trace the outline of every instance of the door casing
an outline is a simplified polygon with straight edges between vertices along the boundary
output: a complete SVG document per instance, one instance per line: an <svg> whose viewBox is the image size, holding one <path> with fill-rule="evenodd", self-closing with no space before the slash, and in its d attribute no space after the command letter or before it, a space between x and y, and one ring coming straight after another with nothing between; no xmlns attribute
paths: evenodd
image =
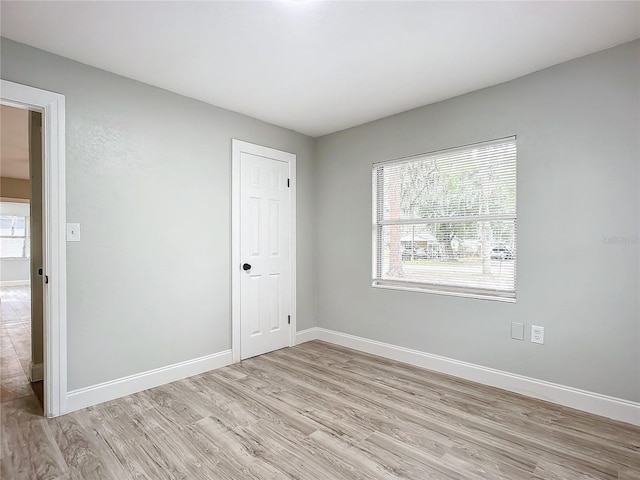
<svg viewBox="0 0 640 480"><path fill-rule="evenodd" d="M277 159L289 163L290 169L291 208L290 214L291 242L290 248L291 262L291 303L290 307L291 319L289 346L295 345L296 331L296 197L296 155L264 146L254 144L239 140L232 139L232 177L231 194L232 198L231 219L231 300L232 334L232 357L234 363L241 361L241 309L240 302L242 262L240 248L240 204L241 194L240 171L241 153L248 153L254 155Z"/></svg>
<svg viewBox="0 0 640 480"><path fill-rule="evenodd" d="M44 414L48 417L55 417L66 413L67 403L67 327L66 254L65 126L65 99L63 95L0 79L0 103L18 108L34 110L42 113L43 131L43 259L44 274L50 279L44 289L44 340Z"/></svg>

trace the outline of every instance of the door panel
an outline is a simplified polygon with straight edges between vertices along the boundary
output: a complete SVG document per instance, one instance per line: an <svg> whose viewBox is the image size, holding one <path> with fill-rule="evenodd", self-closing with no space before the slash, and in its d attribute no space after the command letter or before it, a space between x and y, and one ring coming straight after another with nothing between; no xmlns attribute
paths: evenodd
<svg viewBox="0 0 640 480"><path fill-rule="evenodd" d="M241 347L241 358L243 359L288 346L290 335L288 319L291 296L290 216L291 200L287 181L289 174L289 164L284 161L244 152L240 153L240 254L242 263L251 265L250 269L242 270L240 287Z"/></svg>

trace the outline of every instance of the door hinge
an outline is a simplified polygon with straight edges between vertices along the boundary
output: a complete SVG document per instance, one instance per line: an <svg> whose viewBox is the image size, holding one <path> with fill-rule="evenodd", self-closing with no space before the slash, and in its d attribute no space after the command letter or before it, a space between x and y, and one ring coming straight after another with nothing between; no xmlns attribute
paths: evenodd
<svg viewBox="0 0 640 480"><path fill-rule="evenodd" d="M290 180L288 177L287 182L287 186L289 189L290 185Z"/></svg>
<svg viewBox="0 0 640 480"><path fill-rule="evenodd" d="M292 316L288 315L288 324L291 324L291 317Z"/></svg>

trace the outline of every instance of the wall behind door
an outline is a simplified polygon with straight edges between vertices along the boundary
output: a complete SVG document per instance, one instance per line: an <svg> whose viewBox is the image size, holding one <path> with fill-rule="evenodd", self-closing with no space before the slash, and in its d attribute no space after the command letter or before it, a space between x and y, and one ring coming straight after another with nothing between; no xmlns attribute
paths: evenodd
<svg viewBox="0 0 640 480"><path fill-rule="evenodd" d="M27 163L28 139L28 112L12 107L0 106L0 138L2 145L2 154L0 160L0 201L15 204L28 204L24 211L18 206L11 214L27 214L31 194L30 181L26 178L13 178L20 173L12 169L10 163L14 162L13 167ZM25 285L29 284L29 258L1 258L0 263L0 286ZM7 206L9 210L13 210L13 206ZM6 177L8 171L11 176Z"/></svg>
<svg viewBox="0 0 640 480"><path fill-rule="evenodd" d="M30 189L30 181L21 179L0 177L0 192L2 201L20 201L29 202L31 192Z"/></svg>

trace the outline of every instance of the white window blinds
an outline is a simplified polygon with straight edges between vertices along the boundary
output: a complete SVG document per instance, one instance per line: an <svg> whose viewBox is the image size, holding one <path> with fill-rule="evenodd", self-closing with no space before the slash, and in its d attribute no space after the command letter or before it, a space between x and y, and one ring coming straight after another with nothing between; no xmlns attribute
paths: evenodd
<svg viewBox="0 0 640 480"><path fill-rule="evenodd" d="M515 300L516 282L516 137L506 138L373 165L373 285L508 300Z"/></svg>
<svg viewBox="0 0 640 480"><path fill-rule="evenodd" d="M28 203L0 202L0 258L30 258L30 207Z"/></svg>

